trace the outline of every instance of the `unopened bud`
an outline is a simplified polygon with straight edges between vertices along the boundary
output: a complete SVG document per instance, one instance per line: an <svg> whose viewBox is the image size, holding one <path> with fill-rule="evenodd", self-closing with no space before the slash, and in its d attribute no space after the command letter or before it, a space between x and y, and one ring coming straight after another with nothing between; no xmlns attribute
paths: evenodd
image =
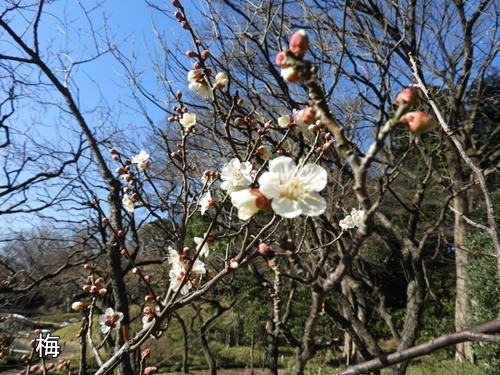
<svg viewBox="0 0 500 375"><path fill-rule="evenodd" d="M154 297L150 294L149 294L145 296L145 301L148 302L153 301L154 299Z"/></svg>
<svg viewBox="0 0 500 375"><path fill-rule="evenodd" d="M239 266L238 262L233 258L229 261L229 267L233 269L237 269Z"/></svg>
<svg viewBox="0 0 500 375"><path fill-rule="evenodd" d="M181 6L181 4L179 0L172 0L172 5L177 8L180 8Z"/></svg>
<svg viewBox="0 0 500 375"><path fill-rule="evenodd" d="M181 24L182 28L188 30L190 30L191 29L190 24L186 21L182 21Z"/></svg>
<svg viewBox="0 0 500 375"><path fill-rule="evenodd" d="M118 151L116 149L112 148L110 149L109 150L110 154L114 154L112 155L117 154L118 154Z"/></svg>
<svg viewBox="0 0 500 375"><path fill-rule="evenodd" d="M206 60L211 57L211 52L210 54L209 50L204 50L201 55L201 58L204 60Z"/></svg>
<svg viewBox="0 0 500 375"><path fill-rule="evenodd" d="M287 57L285 52L279 52L276 57L275 60L276 65L281 68L286 68L287 66Z"/></svg>
<svg viewBox="0 0 500 375"><path fill-rule="evenodd" d="M147 360L150 356L150 348L148 348L144 350L141 355L141 359L142 361Z"/></svg>
<svg viewBox="0 0 500 375"><path fill-rule="evenodd" d="M291 53L299 59L303 57L309 48L309 40L307 35L304 30L300 30L293 34L290 40L289 47Z"/></svg>
<svg viewBox="0 0 500 375"><path fill-rule="evenodd" d="M100 277L96 279L94 283L96 285L102 284L104 282L104 278Z"/></svg>
<svg viewBox="0 0 500 375"><path fill-rule="evenodd" d="M101 223L103 227L107 226L109 223L109 219L107 218L102 218Z"/></svg>
<svg viewBox="0 0 500 375"><path fill-rule="evenodd" d="M121 230L120 229L117 233L118 237L124 237L125 235L125 231Z"/></svg>
<svg viewBox="0 0 500 375"><path fill-rule="evenodd" d="M72 303L71 307L73 310L80 311L84 310L87 306L86 304L80 301L78 301L73 303Z"/></svg>
<svg viewBox="0 0 500 375"><path fill-rule="evenodd" d="M93 270L93 269L92 265L87 263L87 264L84 265L84 269L87 270Z"/></svg>
<svg viewBox="0 0 500 375"><path fill-rule="evenodd" d="M406 88L399 93L396 97L396 103L399 105L407 105L411 106L412 105L416 102L418 95L415 89L411 87L407 88Z"/></svg>
<svg viewBox="0 0 500 375"><path fill-rule="evenodd" d="M188 50L186 53L186 56L190 58L194 58L197 57L197 53L196 52L192 50Z"/></svg>
<svg viewBox="0 0 500 375"><path fill-rule="evenodd" d="M401 117L400 122L406 126L412 132L419 134L423 134L428 132L436 128L438 124L434 118L434 117L424 112L419 111L417 112L410 112L406 114Z"/></svg>
<svg viewBox="0 0 500 375"><path fill-rule="evenodd" d="M118 155L113 155L112 158L115 162L116 161L120 160L120 156Z"/></svg>
<svg viewBox="0 0 500 375"><path fill-rule="evenodd" d="M104 297L106 295L107 291L107 289L103 288L101 288L98 292L99 297Z"/></svg>
<svg viewBox="0 0 500 375"><path fill-rule="evenodd" d="M177 11L174 14L174 15L178 22L183 22L185 20L184 17L181 12Z"/></svg>

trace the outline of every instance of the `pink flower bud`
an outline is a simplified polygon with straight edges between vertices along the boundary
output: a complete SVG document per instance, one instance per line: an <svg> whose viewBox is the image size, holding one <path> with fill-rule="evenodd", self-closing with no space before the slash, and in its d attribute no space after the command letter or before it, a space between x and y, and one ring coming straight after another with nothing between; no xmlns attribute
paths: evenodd
<svg viewBox="0 0 500 375"><path fill-rule="evenodd" d="M123 230L119 230L117 233L118 237L123 237L125 236L125 232Z"/></svg>
<svg viewBox="0 0 500 375"><path fill-rule="evenodd" d="M418 111L416 112L410 112L406 114L401 117L400 122L406 126L412 132L419 134L423 134L428 132L436 128L438 124L434 118L430 115L424 112Z"/></svg>
<svg viewBox="0 0 500 375"><path fill-rule="evenodd" d="M118 151L116 149L112 148L110 149L109 150L110 154L118 154Z"/></svg>
<svg viewBox="0 0 500 375"><path fill-rule="evenodd" d="M276 57L275 60L276 65L281 68L283 68L287 67L287 57L285 52L279 52Z"/></svg>
<svg viewBox="0 0 500 375"><path fill-rule="evenodd" d="M85 285L84 284L83 290L88 293L88 291L89 293L91 289L91 285L87 285L89 284Z"/></svg>
<svg viewBox="0 0 500 375"><path fill-rule="evenodd" d="M126 253L127 253L125 249L121 249L120 253L122 254L120 255L126 255Z"/></svg>
<svg viewBox="0 0 500 375"><path fill-rule="evenodd" d="M113 155L112 158L115 162L116 161L120 160L120 156L118 155Z"/></svg>
<svg viewBox="0 0 500 375"><path fill-rule="evenodd" d="M45 364L45 368L47 371L51 370L55 368L55 364L52 362Z"/></svg>
<svg viewBox="0 0 500 375"><path fill-rule="evenodd" d="M92 270L93 268L91 264L85 264L84 267L85 270Z"/></svg>
<svg viewBox="0 0 500 375"><path fill-rule="evenodd" d="M229 267L233 269L237 269L239 266L238 262L233 258L229 261Z"/></svg>
<svg viewBox="0 0 500 375"><path fill-rule="evenodd" d="M181 6L181 4L179 0L172 0L172 5L177 8L180 8Z"/></svg>
<svg viewBox="0 0 500 375"><path fill-rule="evenodd" d="M155 298L151 295L149 294L145 296L145 301L148 302L155 300L153 299Z"/></svg>
<svg viewBox="0 0 500 375"><path fill-rule="evenodd" d="M406 88L402 91L396 96L396 103L401 106L402 105L407 105L411 106L412 105L416 102L418 95L415 89L411 87L407 88Z"/></svg>
<svg viewBox="0 0 500 375"><path fill-rule="evenodd" d="M23 362L29 362L31 358L30 356L25 354L25 355L22 356L21 359Z"/></svg>
<svg viewBox="0 0 500 375"><path fill-rule="evenodd" d="M304 30L300 30L293 34L290 40L289 48L291 53L299 59L303 57L309 48L309 40L307 35Z"/></svg>
<svg viewBox="0 0 500 375"><path fill-rule="evenodd" d="M139 272L139 268L138 267L134 267L132 270L133 273L136 274Z"/></svg>
<svg viewBox="0 0 500 375"><path fill-rule="evenodd" d="M36 339L35 341L34 339L30 341L29 345L31 348L35 348L37 345ZM36 332L35 334L37 334Z"/></svg>
<svg viewBox="0 0 500 375"><path fill-rule="evenodd" d="M307 124L310 124L314 122L315 118L315 110L311 107L305 107L301 112L301 121Z"/></svg>
<svg viewBox="0 0 500 375"><path fill-rule="evenodd" d="M264 243L260 243L258 249L259 253L264 256L267 257L269 256L271 252L272 252L271 247Z"/></svg>
<svg viewBox="0 0 500 375"><path fill-rule="evenodd" d="M90 291L91 294L98 294L98 290L99 291L97 287L94 285L95 286L91 286Z"/></svg>
<svg viewBox="0 0 500 375"><path fill-rule="evenodd" d="M210 54L209 50L204 50L201 55L201 58L204 60L206 60L211 57L211 52Z"/></svg>
<svg viewBox="0 0 500 375"><path fill-rule="evenodd" d="M99 297L101 297L101 298L105 296L107 292L107 289L103 288L101 288L98 292Z"/></svg>
<svg viewBox="0 0 500 375"><path fill-rule="evenodd" d="M183 256L186 257L190 257L190 248L188 247L184 247L183 250Z"/></svg>
<svg viewBox="0 0 500 375"><path fill-rule="evenodd" d="M109 223L109 219L107 218L102 218L101 222L103 227L104 227Z"/></svg>
<svg viewBox="0 0 500 375"><path fill-rule="evenodd" d="M148 366L150 367L145 368L143 375L151 375L155 374L156 370L157 372L157 367L152 366Z"/></svg>
<svg viewBox="0 0 500 375"><path fill-rule="evenodd" d="M96 285L98 285L104 282L104 279L101 277L100 277L96 279L94 283Z"/></svg>
<svg viewBox="0 0 500 375"><path fill-rule="evenodd" d="M150 348L148 348L144 350L141 355L141 359L142 361L147 360L150 356L150 350L151 352Z"/></svg>
<svg viewBox="0 0 500 375"><path fill-rule="evenodd" d="M186 56L190 58L194 58L197 57L197 53L196 52L192 50L188 50L186 53Z"/></svg>

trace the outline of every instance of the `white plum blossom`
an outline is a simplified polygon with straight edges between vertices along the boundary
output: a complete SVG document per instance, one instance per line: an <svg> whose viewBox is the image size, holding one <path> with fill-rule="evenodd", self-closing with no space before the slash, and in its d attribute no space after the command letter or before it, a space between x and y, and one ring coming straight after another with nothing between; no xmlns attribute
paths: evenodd
<svg viewBox="0 0 500 375"><path fill-rule="evenodd" d="M189 89L195 92L202 97L206 99L212 99L213 97L212 91L209 86L206 82L198 83L200 82L193 82L188 85Z"/></svg>
<svg viewBox="0 0 500 375"><path fill-rule="evenodd" d="M220 185L222 189L228 191L229 193L247 188L252 182L253 177L252 172L252 166L250 162L240 162L238 158L234 158L228 163L224 165L221 171L221 178L224 182Z"/></svg>
<svg viewBox="0 0 500 375"><path fill-rule="evenodd" d="M211 193L210 191L207 191L202 197L199 202L200 207L201 215L204 215L209 208L213 206L214 206L215 203L212 198Z"/></svg>
<svg viewBox="0 0 500 375"><path fill-rule="evenodd" d="M135 201L128 196L129 195L124 195L122 199L122 203L125 208L128 212L134 212L135 206Z"/></svg>
<svg viewBox="0 0 500 375"><path fill-rule="evenodd" d="M306 123L302 121L302 116L303 110L301 110L293 109L292 117L293 117L295 124L301 127L307 127L307 125Z"/></svg>
<svg viewBox="0 0 500 375"><path fill-rule="evenodd" d="M232 192L230 195L233 206L237 208L238 212L238 217L242 220L246 220L258 212L262 209L269 206L269 202L264 196L258 189L246 189L241 191Z"/></svg>
<svg viewBox="0 0 500 375"><path fill-rule="evenodd" d="M116 312L111 308L107 308L104 314L99 316L98 321L101 326L101 332L104 334L108 333L112 329L120 329L120 323L125 315L120 312Z"/></svg>
<svg viewBox="0 0 500 375"><path fill-rule="evenodd" d="M143 171L150 165L150 161L148 160L150 156L146 151L142 150L140 153L136 155L131 158L132 163L136 164L139 169Z"/></svg>
<svg viewBox="0 0 500 375"><path fill-rule="evenodd" d="M192 83L194 82L198 82L204 80L204 76L202 72L198 70L194 69L196 70L190 70L188 73L188 81Z"/></svg>
<svg viewBox="0 0 500 375"><path fill-rule="evenodd" d="M289 128L291 123L291 120L289 116L288 115L284 115L278 118L278 126L282 128Z"/></svg>
<svg viewBox="0 0 500 375"><path fill-rule="evenodd" d="M188 128L194 126L196 123L197 118L195 114L187 112L183 114L181 120L180 118L179 122L183 127Z"/></svg>
<svg viewBox="0 0 500 375"><path fill-rule="evenodd" d="M227 74L223 72L219 72L215 77L215 83L217 87L223 87L228 84L229 81L228 78Z"/></svg>
<svg viewBox="0 0 500 375"><path fill-rule="evenodd" d="M264 160L268 160L272 157L272 153L270 147L266 146L260 146L256 151L257 155L258 155Z"/></svg>
<svg viewBox="0 0 500 375"><path fill-rule="evenodd" d="M340 227L344 230L348 230L357 227L363 222L364 218L364 211L353 208L349 216L348 214L344 219L339 222Z"/></svg>
<svg viewBox="0 0 500 375"><path fill-rule="evenodd" d="M277 214L286 218L294 218L300 215L313 216L317 216L323 214L326 209L326 200L318 193L325 188L327 183L327 171L322 167L315 164L308 164L301 167L297 167L293 159L283 156L272 160L269 164L269 171L262 174L259 180L260 190L265 197L272 200L271 207Z"/></svg>
<svg viewBox="0 0 500 375"><path fill-rule="evenodd" d="M188 276L186 276L190 263L186 262L185 256L180 256L173 248L169 247L169 253L168 260L171 266L169 273L170 281L170 288L175 292L179 289L185 277L188 277L180 292L183 295L187 294L195 282L199 282L199 279L206 271L204 263L197 259L192 265L191 269Z"/></svg>
<svg viewBox="0 0 500 375"><path fill-rule="evenodd" d="M202 256L208 256L210 251L209 243L208 239L204 244L200 251L199 255ZM197 247L197 249L202 242L203 242L204 238L196 237L194 237L194 242L196 243ZM206 234L205 235L206 237Z"/></svg>

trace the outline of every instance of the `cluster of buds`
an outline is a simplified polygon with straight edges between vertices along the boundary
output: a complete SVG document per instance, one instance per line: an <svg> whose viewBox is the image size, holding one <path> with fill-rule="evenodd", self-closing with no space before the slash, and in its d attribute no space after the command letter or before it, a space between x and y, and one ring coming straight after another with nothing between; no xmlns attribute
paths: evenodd
<svg viewBox="0 0 500 375"><path fill-rule="evenodd" d="M299 82L303 79L302 75L297 68L300 62L304 62L303 57L309 48L309 40L305 30L300 30L293 34L290 40L289 48L278 53L275 60L276 65L282 68L281 75L286 81L292 83Z"/></svg>
<svg viewBox="0 0 500 375"><path fill-rule="evenodd" d="M144 315L142 319L143 325L149 324L150 323L156 318L156 314L153 307L149 306L146 306L143 311Z"/></svg>
<svg viewBox="0 0 500 375"><path fill-rule="evenodd" d="M87 281L88 283L84 285L83 290L86 292L91 294L96 297L103 297L107 294L107 289L100 287L104 282L104 278L100 277L94 279L93 268L91 265L87 264L83 267L87 270L91 270L91 274L87 276ZM76 302L72 304L72 308L78 311L85 309L85 305L81 302Z"/></svg>
<svg viewBox="0 0 500 375"><path fill-rule="evenodd" d="M69 369L71 364L71 360L61 360L60 359L59 364L57 367L58 370Z"/></svg>
<svg viewBox="0 0 500 375"><path fill-rule="evenodd" d="M235 119L235 125L243 127L244 126L251 128L255 127L257 123L255 119L254 119L249 116L244 116L246 117L239 117Z"/></svg>
<svg viewBox="0 0 500 375"><path fill-rule="evenodd" d="M324 137L325 141L325 142L323 145L316 148L316 152L320 153L320 154L325 152L333 145L334 141L330 133L326 133Z"/></svg>
<svg viewBox="0 0 500 375"><path fill-rule="evenodd" d="M203 174L201 178L201 179L204 184L211 183L211 182L219 179L220 177L220 172L212 170L206 170Z"/></svg>
<svg viewBox="0 0 500 375"><path fill-rule="evenodd" d="M413 112L409 112L400 117L399 122L407 127L412 133L422 134L426 133L438 127L438 124L432 115L420 111ZM418 93L412 86L401 91L396 97L396 103L400 106L407 106L408 108L415 104L418 97Z"/></svg>
<svg viewBox="0 0 500 375"><path fill-rule="evenodd" d="M178 11L177 10L174 14L175 17L178 22L182 24L181 25L184 29L188 30L191 28L188 22L184 16L182 12ZM178 8L180 8L180 2Z"/></svg>

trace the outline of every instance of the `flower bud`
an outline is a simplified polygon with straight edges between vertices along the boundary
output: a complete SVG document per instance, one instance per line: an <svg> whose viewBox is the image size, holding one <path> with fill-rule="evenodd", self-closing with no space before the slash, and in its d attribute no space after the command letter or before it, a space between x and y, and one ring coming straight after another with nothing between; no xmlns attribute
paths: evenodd
<svg viewBox="0 0 500 375"><path fill-rule="evenodd" d="M30 356L25 354L25 356L24 354L21 358L22 361L26 363L30 361L31 357Z"/></svg>
<svg viewBox="0 0 500 375"><path fill-rule="evenodd" d="M424 112L418 111L416 112L410 112L406 114L401 117L400 122L404 125L412 132L419 134L423 134L428 132L436 128L438 124L434 118L434 117Z"/></svg>
<svg viewBox="0 0 500 375"><path fill-rule="evenodd" d="M117 233L118 237L124 237L125 235L125 231L121 230L120 229Z"/></svg>
<svg viewBox="0 0 500 375"><path fill-rule="evenodd" d="M308 106L303 109L300 114L301 116L300 120L305 123L308 124L310 124L314 122L315 118L315 110L311 107Z"/></svg>
<svg viewBox="0 0 500 375"><path fill-rule="evenodd" d="M299 59L303 57L309 48L309 40L307 35L304 30L300 30L293 34L290 40L289 47L291 53Z"/></svg>
<svg viewBox="0 0 500 375"><path fill-rule="evenodd" d="M101 277L100 277L96 279L94 283L96 285L102 284L104 281L105 280Z"/></svg>
<svg viewBox="0 0 500 375"><path fill-rule="evenodd" d="M191 29L190 24L186 21L182 21L181 24L182 28L186 30L190 30Z"/></svg>
<svg viewBox="0 0 500 375"><path fill-rule="evenodd" d="M91 287L92 286L87 284L83 286L83 290L88 293L89 291L90 293Z"/></svg>
<svg viewBox="0 0 500 375"><path fill-rule="evenodd" d="M265 257L269 257L271 255L272 251L271 247L264 243L260 243L258 249L259 253L263 256Z"/></svg>
<svg viewBox="0 0 500 375"><path fill-rule="evenodd" d="M409 105L409 106L413 105L416 101L418 96L417 92L414 88L410 87L406 88L399 93L396 97L396 103L401 106L402 105Z"/></svg>
<svg viewBox="0 0 500 375"><path fill-rule="evenodd" d="M148 348L144 350L141 355L141 359L142 361L147 360L150 356L150 348Z"/></svg>
<svg viewBox="0 0 500 375"><path fill-rule="evenodd" d="M149 294L145 296L145 301L148 302L153 301L154 299L154 297L150 294Z"/></svg>
<svg viewBox="0 0 500 375"><path fill-rule="evenodd" d="M139 270L137 267L134 267L132 270L133 273L136 274L140 271Z"/></svg>
<svg viewBox="0 0 500 375"><path fill-rule="evenodd" d="M109 224L109 219L107 218L102 218L101 223L103 227L104 227Z"/></svg>
<svg viewBox="0 0 500 375"><path fill-rule="evenodd" d="M115 162L116 161L120 160L120 156L118 155L113 155L112 158Z"/></svg>
<svg viewBox="0 0 500 375"><path fill-rule="evenodd" d="M78 301L73 303L72 302L71 308L76 311L80 311L84 310L87 306L86 304L80 301Z"/></svg>
<svg viewBox="0 0 500 375"><path fill-rule="evenodd" d="M117 154L118 154L118 151L116 149L112 148L110 149L109 150L110 154L114 154L112 155Z"/></svg>
<svg viewBox="0 0 500 375"><path fill-rule="evenodd" d="M287 57L285 52L279 52L276 57L275 59L275 63L278 67L282 68L286 68L287 66Z"/></svg>
<svg viewBox="0 0 500 375"><path fill-rule="evenodd" d="M211 57L211 52L210 54L209 50L204 50L201 55L201 58L204 60L206 60Z"/></svg>
<svg viewBox="0 0 500 375"><path fill-rule="evenodd" d="M303 79L302 78L301 74L292 67L288 67L286 68L282 68L281 72L281 76L285 79L284 80L290 83L294 83L299 82Z"/></svg>
<svg viewBox="0 0 500 375"><path fill-rule="evenodd" d="M103 288L101 288L98 292L99 297L101 297L101 298L105 296L107 292L107 289Z"/></svg>
<svg viewBox="0 0 500 375"><path fill-rule="evenodd" d="M197 53L196 52L192 50L188 50L186 53L187 57L192 58L193 58L197 57Z"/></svg>
<svg viewBox="0 0 500 375"><path fill-rule="evenodd" d="M126 253L127 253L125 249L121 249L120 253L122 254L120 255L126 255Z"/></svg>
<svg viewBox="0 0 500 375"><path fill-rule="evenodd" d="M229 261L229 267L233 269L237 269L239 266L238 262L233 258Z"/></svg>
<svg viewBox="0 0 500 375"><path fill-rule="evenodd" d="M180 8L181 6L181 4L179 0L172 0L172 5L177 8Z"/></svg>
<svg viewBox="0 0 500 375"><path fill-rule="evenodd" d="M87 264L84 265L84 269L87 270L93 270L93 269L92 265L87 263Z"/></svg>
<svg viewBox="0 0 500 375"><path fill-rule="evenodd" d="M185 20L184 17L181 12L177 11L174 14L174 15L178 22L183 22Z"/></svg>
<svg viewBox="0 0 500 375"><path fill-rule="evenodd" d="M193 68L196 69L200 69L202 66L200 62L199 61L195 61L193 64Z"/></svg>

